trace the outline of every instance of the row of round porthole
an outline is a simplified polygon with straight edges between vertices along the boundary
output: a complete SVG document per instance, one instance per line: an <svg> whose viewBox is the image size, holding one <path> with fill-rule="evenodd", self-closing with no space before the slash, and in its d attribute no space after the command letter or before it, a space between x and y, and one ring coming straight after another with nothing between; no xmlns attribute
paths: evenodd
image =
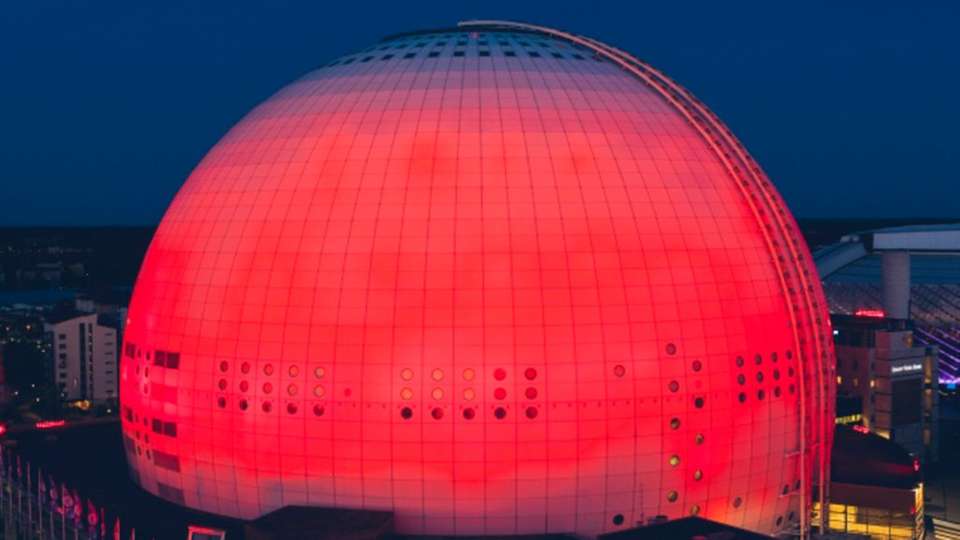
<svg viewBox="0 0 960 540"><path fill-rule="evenodd" d="M766 396L766 393L764 389L758 389L757 392L757 400L763 401ZM741 403L745 403L747 400L747 394L744 392L740 392L738 395L738 401ZM776 386L773 390L774 397L777 398L781 397L782 393L780 387ZM791 383L788 388L789 394L795 394L795 385Z"/></svg>
<svg viewBox="0 0 960 540"><path fill-rule="evenodd" d="M412 380L415 374L412 368L403 368L400 373L401 379L408 381ZM475 377L477 372L472 368L465 368L462 372L463 380L472 381ZM504 368L496 368L493 373L493 378L499 381L505 380L507 373ZM431 378L436 381L441 381L445 376L444 370L436 367L431 373ZM529 367L524 370L524 377L529 380L535 380L538 374L535 368ZM614 376L623 377L626 373L626 368L621 363L613 367ZM301 369L296 364L288 367L288 376L295 377L299 375ZM315 377L319 379L323 378L325 374L325 368L319 366L313 369ZM264 375L271 376L274 372L273 365L268 363L263 366ZM704 364L699 360L694 360L691 365L694 371L699 372ZM667 354L672 356L676 354L676 345L671 343L666 346ZM241 373L246 374L252 370L249 362L243 362L241 366ZM229 368L229 362L221 361L219 367L221 372L227 372ZM743 367L745 363L743 356L737 356L736 361L737 367ZM762 356L758 353L754 358L758 365L762 363ZM776 363L778 358L777 353L771 353L771 360ZM791 366L788 370L791 377L796 374ZM792 359L792 352L787 350L786 355L788 359ZM774 377L779 378L779 370L775 370ZM225 380L221 380L221 384L225 384ZM763 375L758 373L759 378ZM676 382L672 380L671 385Z"/></svg>
<svg viewBox="0 0 960 540"><path fill-rule="evenodd" d="M504 400L508 396L505 388L499 387L493 390L493 397L498 400ZM408 401L414 397L414 391L408 387L403 387L400 392L401 399ZM533 387L528 387L524 393L527 400L535 400L539 392ZM314 386L313 393L315 397L320 398L324 397L326 393L325 387L319 384ZM444 389L437 387L432 390L431 397L435 400L441 400L444 396ZM475 390L471 388L466 388L463 393L464 400L471 401L476 397ZM287 386L287 393L291 396L296 396L300 390L297 384L292 383ZM680 383L674 380L668 383L669 392L675 393L680 390ZM269 382L264 382L261 388L264 394L270 394L273 390L273 384ZM226 391L230 383L225 379L219 379L218 384L219 391ZM248 392L250 388L249 382L244 380L239 383L238 387L241 392ZM738 383L745 384L742 374L738 379ZM762 400L764 391L760 389L758 397ZM779 386L775 390L776 397L780 395ZM789 388L791 393L795 391L792 383ZM762 376L757 378L762 381ZM780 379L776 375L774 379Z"/></svg>
<svg viewBox="0 0 960 540"><path fill-rule="evenodd" d="M410 401L414 396L414 390L409 387L403 387L400 392L401 400ZM538 396L538 390L533 387L527 387L524 392L524 397L528 400L535 400ZM505 388L499 387L493 390L493 398L502 401L508 396ZM326 394L326 388L319 384L314 386L313 393L316 398L323 398ZM442 388L437 387L433 389L430 395L435 400L443 400L445 393ZM463 398L468 401L476 399L476 391L472 388L466 388L463 392ZM297 384L292 383L287 386L287 394L292 397L299 393L299 388ZM273 383L266 382L261 387L262 393L267 394L273 393ZM248 381L242 380L238 385L239 391L245 393L251 389ZM229 384L226 379L220 379L217 385L220 391L227 391Z"/></svg>
<svg viewBox="0 0 960 540"><path fill-rule="evenodd" d="M410 368L403 368L400 372L400 378L405 381L413 380L415 374L414 370ZM472 368L464 368L461 374L464 380L471 381L476 378L476 371ZM507 378L507 371L503 368L496 368L492 375L495 380L502 381ZM524 377L528 380L535 380L539 374L534 367L529 367L524 370ZM436 368L431 371L431 378L436 381L444 380L446 374L442 369ZM623 377L626 373L626 367L620 363L613 367L614 376ZM293 378L299 375L300 369L296 364L288 367L288 375ZM271 376L274 372L273 364L264 364L263 369L264 375ZM317 379L323 378L326 370L322 367L315 367L314 374ZM247 361L241 364L241 373L246 374L250 373L251 367ZM699 360L693 360L692 365L693 371L700 371L703 363ZM219 366L220 371L226 373L229 369L229 362L222 360ZM676 346L668 343L667 352L671 355L676 354ZM742 362L742 356L737 358Z"/></svg>
<svg viewBox="0 0 960 540"><path fill-rule="evenodd" d="M746 377L743 373L739 373L737 377L738 384L742 385L746 384ZM774 369L772 373L773 379L776 381L780 380L781 377L779 369ZM758 383L762 383L764 380L764 376L763 372L758 371L755 376ZM793 367L789 367L787 371L788 377L795 377L796 372Z"/></svg>
<svg viewBox="0 0 960 540"><path fill-rule="evenodd" d="M404 407L400 409L400 417L405 420L411 420L414 414L412 407ZM472 407L462 409L462 415L467 421L476 418L476 409ZM503 407L495 407L492 415L499 420L505 419L508 411ZM525 416L530 419L535 419L539 414L538 407L530 406L525 409ZM444 410L439 407L433 407L430 414L436 421L444 418ZM300 408L297 404L292 402L287 404L287 413L296 414ZM241 411L246 411L250 405L248 399L240 399L237 404ZM217 399L217 406L222 409L227 407L227 398L220 395ZM318 404L313 407L314 415L323 416L325 410L324 406ZM272 402L267 400L262 402L261 409L268 413L272 411ZM670 424L671 429L678 430L681 424L679 418L672 418ZM704 440L704 435L698 432L695 439L697 444L702 444ZM695 405L699 408L703 406L703 398L696 398Z"/></svg>
<svg viewBox="0 0 960 540"><path fill-rule="evenodd" d="M742 356L737 356L735 359L736 366L741 368L745 366L746 362L745 358ZM763 357L760 353L754 354L754 363L757 365L761 365L763 362ZM779 356L777 352L772 352L770 355L770 359L773 363L777 363L779 359ZM785 354L787 360L793 360L793 354L791 350L787 350Z"/></svg>
<svg viewBox="0 0 960 540"><path fill-rule="evenodd" d="M290 377L297 377L300 373L300 367L295 364L289 366L287 372ZM320 366L316 366L313 371L314 376L318 379L322 379L326 373L325 367ZM240 366L240 372L243 374L249 374L253 368L249 362L242 362ZM273 375L274 371L274 367L272 363L263 364L263 374L269 376ZM221 361L219 364L219 370L224 373L228 372L231 364L227 361Z"/></svg>
<svg viewBox="0 0 960 540"><path fill-rule="evenodd" d="M506 399L508 394L506 389L502 387L497 387L492 391L492 396L495 400L502 401ZM405 401L413 399L415 393L411 387L403 387L400 392L400 398ZM534 387L529 387L525 389L523 396L530 401L535 400L539 395L538 390ZM477 397L475 388L465 388L462 393L463 399L467 401L473 401ZM437 401L442 400L445 395L444 389L437 387L430 392L431 398Z"/></svg>
<svg viewBox="0 0 960 540"><path fill-rule="evenodd" d="M476 416L476 409L471 407L463 408L462 415L465 420L473 420ZM503 407L498 407L493 410L493 416L499 420L504 420L507 416L507 410ZM413 409L409 407L403 407L400 411L401 418L405 420L409 420L413 418L414 414ZM539 413L539 408L531 406L525 409L525 416L530 419L535 419ZM443 418L445 413L442 408L436 407L431 409L430 414L435 420L439 420ZM272 412L273 408L273 403L269 400L261 402L261 410L266 413ZM315 416L324 416L326 408L320 404L313 405L313 412ZM287 412L290 414L296 414L299 410L299 404L291 402L287 404ZM241 398L238 402L238 406L241 411L245 411L249 409L250 405L249 401ZM227 398L220 396L217 400L217 406L222 409L227 407Z"/></svg>
<svg viewBox="0 0 960 540"><path fill-rule="evenodd" d="M472 368L464 368L461 374L464 380L471 381L476 378L476 371ZM415 374L413 368L403 368L400 372L401 379L408 381L412 380ZM431 378L436 381L444 380L446 374L442 368L436 368L431 371ZM523 373L525 378L530 381L537 379L538 373L536 369L528 366ZM500 381L506 379L507 371L503 368L497 368L492 372L493 379ZM297 377L300 373L300 367L296 364L288 366L288 372L289 377ZM314 367L314 376L318 379L322 379L327 372L323 366ZM241 374L247 374L251 372L252 368L249 362L243 362L240 368ZM271 376L274 372L273 364L268 363L263 366L264 375ZM221 361L219 365L219 371L225 373L229 371L230 365L229 361Z"/></svg>

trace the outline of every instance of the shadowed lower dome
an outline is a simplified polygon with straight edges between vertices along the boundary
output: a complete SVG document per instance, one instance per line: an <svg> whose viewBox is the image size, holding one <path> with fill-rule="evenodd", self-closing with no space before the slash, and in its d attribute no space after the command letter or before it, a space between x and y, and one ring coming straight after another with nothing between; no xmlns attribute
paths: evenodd
<svg viewBox="0 0 960 540"><path fill-rule="evenodd" d="M131 304L121 371L123 427L132 474L144 489L187 507L250 519L291 504L390 511L400 533L456 535L568 533L595 536L659 516L698 515L770 534L801 525L809 508L812 476L821 472L832 427L832 355L820 285L792 218L775 189L723 125L691 95L648 65L596 41L548 29L510 23L476 22L453 29L397 35L318 69L285 87L242 119L202 160L171 204L146 255Z"/></svg>

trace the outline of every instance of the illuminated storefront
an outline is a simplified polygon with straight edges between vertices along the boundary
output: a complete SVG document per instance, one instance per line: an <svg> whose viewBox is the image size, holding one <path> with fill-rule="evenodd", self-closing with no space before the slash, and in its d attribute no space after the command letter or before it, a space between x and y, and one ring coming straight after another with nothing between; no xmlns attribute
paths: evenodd
<svg viewBox="0 0 960 540"><path fill-rule="evenodd" d="M830 531L863 534L875 539L924 539L923 484L918 461L894 442L867 431L838 426L834 444L828 523ZM820 505L815 504L815 512L820 512Z"/></svg>

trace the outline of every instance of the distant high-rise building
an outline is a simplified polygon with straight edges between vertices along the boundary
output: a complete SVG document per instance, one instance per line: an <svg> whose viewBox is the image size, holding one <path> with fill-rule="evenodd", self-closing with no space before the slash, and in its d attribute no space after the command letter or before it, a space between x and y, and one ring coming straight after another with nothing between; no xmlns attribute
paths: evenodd
<svg viewBox="0 0 960 540"><path fill-rule="evenodd" d="M938 395L936 388L938 381L938 355L936 347L918 346L914 343L912 321L883 318L881 311L874 316L833 315L837 363L837 393L842 398L859 398L862 408L862 422L869 430L894 441L922 460L936 462L938 457Z"/></svg>
<svg viewBox="0 0 960 540"><path fill-rule="evenodd" d="M53 358L52 377L64 400L70 401L83 399L98 403L117 399L117 375L118 329L101 321L102 317L95 313L72 312L52 316L48 319L46 327L50 339Z"/></svg>

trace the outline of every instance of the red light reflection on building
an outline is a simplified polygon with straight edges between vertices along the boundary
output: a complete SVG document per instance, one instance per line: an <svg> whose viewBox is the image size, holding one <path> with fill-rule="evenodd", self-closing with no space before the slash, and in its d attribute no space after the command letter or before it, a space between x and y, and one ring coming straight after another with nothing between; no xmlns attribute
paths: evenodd
<svg viewBox="0 0 960 540"><path fill-rule="evenodd" d="M784 530L807 514L810 484L832 431L832 351L822 290L794 220L773 187L722 125L685 91L607 51L580 54L568 39L542 34L543 51L517 58L502 51L527 51L530 32L495 32L496 49L477 48L487 34L397 37L411 53L361 53L295 81L248 115L200 163L172 203L146 256L130 307L121 372L123 427L128 458L143 488L178 504L249 519L289 504L392 510L399 533L477 535L575 533L592 536L660 515L698 515L765 532ZM477 41L466 60L451 49L430 56L433 45L458 39Z"/></svg>

